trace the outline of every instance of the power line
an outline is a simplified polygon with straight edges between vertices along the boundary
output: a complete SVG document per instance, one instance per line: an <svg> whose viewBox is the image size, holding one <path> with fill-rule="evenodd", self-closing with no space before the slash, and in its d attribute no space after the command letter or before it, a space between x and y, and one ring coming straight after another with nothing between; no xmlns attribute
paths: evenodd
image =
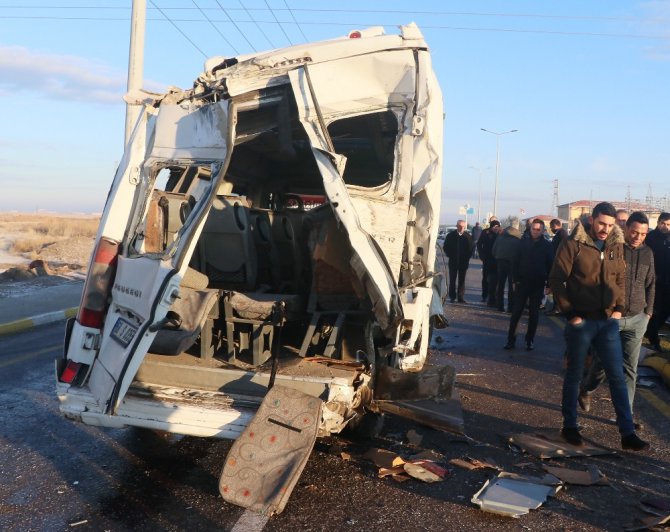
<svg viewBox="0 0 670 532"><path fill-rule="evenodd" d="M276 47L262 28L258 23L253 17L250 12L244 5L242 1L243 0L238 0L238 1L249 17L254 23L258 29L263 35L266 39L272 48L276 48Z"/></svg>
<svg viewBox="0 0 670 532"><path fill-rule="evenodd" d="M193 3L207 20L210 24L215 30L233 50L235 54L239 54L239 51L235 47L223 34L207 15L197 4L194 0L192 0Z"/></svg>
<svg viewBox="0 0 670 532"><path fill-rule="evenodd" d="M560 31L525 29L515 29L503 28L429 25L420 24L421 30L444 30L515 33L547 35L581 36L600 37L670 41L670 36L660 35L594 32ZM129 17L116 17L58 16L37 15L33 16L17 15L0 15L0 19L11 20L55 20L129 22ZM325 26L363 27L374 26L379 26L379 22L308 22L302 21L302 25ZM148 21L169 21L176 27L175 22L207 22L200 19L170 19L163 13L165 19L153 18L147 18ZM290 38L283 29L282 24L291 24L291 21L280 21L276 19L273 21L256 21L265 24L278 24L290 42ZM386 23L385 27L394 27L401 26L405 23ZM214 22L229 22L225 20L210 19ZM239 20L235 22L249 22L245 20Z"/></svg>
<svg viewBox="0 0 670 532"><path fill-rule="evenodd" d="M244 32L242 32L236 22L230 16L226 10L220 3L218 0L215 0L217 4L224 13L233 24L238 31L243 37L252 49L257 52L257 50L249 40L246 36Z"/></svg>
<svg viewBox="0 0 670 532"><path fill-rule="evenodd" d="M175 22L174 22L155 4L153 0L150 0L151 4L171 23L193 47L197 50L206 58L209 56L203 51L180 29Z"/></svg>
<svg viewBox="0 0 670 532"><path fill-rule="evenodd" d="M283 0L291 16L301 33L303 37L306 42L309 40L306 36L296 18L294 15L293 11L288 5L287 1Z"/></svg>
<svg viewBox="0 0 670 532"><path fill-rule="evenodd" d="M465 12L451 11L442 11L394 10L315 8L287 8L275 8L276 11L327 13L371 13L378 14L383 13L413 15L446 16L502 17L507 18L537 18L565 20L594 20L636 22L647 22L646 18L627 16L567 15L559 15L528 13ZM91 5L65 6L38 5L3 5L0 9L48 9L52 10L67 9L114 10L129 10L128 7ZM248 8L244 7L239 8L229 7L228 11L238 11L245 10L247 14L251 11L272 11L272 8L265 9L261 8ZM191 11L195 8L176 6L160 8L164 11ZM670 19L654 17L655 22L666 22ZM217 8L206 7L202 10L217 10Z"/></svg>
<svg viewBox="0 0 670 532"><path fill-rule="evenodd" d="M273 17L280 28L289 42L289 44L293 45L293 44L290 38L277 18L275 13L269 5L267 0L265 0L265 3L267 7L270 11L273 16Z"/></svg>

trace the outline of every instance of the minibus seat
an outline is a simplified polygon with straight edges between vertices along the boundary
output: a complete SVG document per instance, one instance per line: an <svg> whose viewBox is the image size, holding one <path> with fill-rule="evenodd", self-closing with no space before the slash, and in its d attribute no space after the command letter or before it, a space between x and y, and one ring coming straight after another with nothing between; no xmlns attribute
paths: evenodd
<svg viewBox="0 0 670 532"><path fill-rule="evenodd" d="M213 289L207 289L208 278L195 270L188 268L180 285L180 296L174 302L171 307L165 324L157 333L150 348L150 352L166 355L177 355L191 348L200 337L200 358L211 358L214 350L212 344L212 332L215 320L219 318L219 301L220 291Z"/></svg>
<svg viewBox="0 0 670 532"><path fill-rule="evenodd" d="M214 200L204 227L198 245L201 269L209 279L209 287L244 290L253 290L257 284L258 265L247 200L240 196L217 196Z"/></svg>

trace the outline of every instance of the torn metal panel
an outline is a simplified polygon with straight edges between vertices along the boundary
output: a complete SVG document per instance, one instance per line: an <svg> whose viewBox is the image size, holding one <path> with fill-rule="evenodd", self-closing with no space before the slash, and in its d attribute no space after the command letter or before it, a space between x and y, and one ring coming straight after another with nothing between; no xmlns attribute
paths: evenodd
<svg viewBox="0 0 670 532"><path fill-rule="evenodd" d="M589 465L587 470L579 470L562 467L555 467L546 465L542 468L552 475L558 478L568 484L589 486L592 485L608 485L609 483L607 479L595 465Z"/></svg>
<svg viewBox="0 0 670 532"><path fill-rule="evenodd" d="M487 481L484 485L473 497L471 501L479 506L483 511L516 518L526 514L532 509L537 509L544 503L549 496L555 496L562 486L548 485L545 479L530 477L521 477L513 478L510 474L501 473L493 479Z"/></svg>
<svg viewBox="0 0 670 532"><path fill-rule="evenodd" d="M453 367L446 365L441 366L426 366L422 371L409 373L387 366L380 366L377 372L375 387L375 396L378 400L391 401L396 400L437 399L446 399L452 396L455 377L455 371Z"/></svg>
<svg viewBox="0 0 670 532"><path fill-rule="evenodd" d="M506 436L507 442L514 445L535 456L541 459L583 456L593 456L611 454L615 454L612 450L586 443L581 446L572 445L563 440L559 433L552 433L550 434L510 434Z"/></svg>
<svg viewBox="0 0 670 532"><path fill-rule="evenodd" d="M465 429L462 410L458 393L454 389L451 398L435 400L431 399L425 399L401 401L402 400L388 401L376 400L373 404L379 411L404 417L433 428L458 434L464 434Z"/></svg>

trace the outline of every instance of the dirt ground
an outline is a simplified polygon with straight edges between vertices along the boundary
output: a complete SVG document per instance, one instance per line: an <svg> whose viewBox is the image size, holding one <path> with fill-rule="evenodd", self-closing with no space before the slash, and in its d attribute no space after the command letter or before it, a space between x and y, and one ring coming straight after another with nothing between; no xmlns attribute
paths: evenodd
<svg viewBox="0 0 670 532"><path fill-rule="evenodd" d="M54 217L17 215L13 216L0 212L0 296L20 289L27 283L33 286L51 286L65 281L84 277L94 243L94 236L78 234L76 227L81 223L81 217L58 216L57 220L63 234L51 234L43 227L53 223Z"/></svg>

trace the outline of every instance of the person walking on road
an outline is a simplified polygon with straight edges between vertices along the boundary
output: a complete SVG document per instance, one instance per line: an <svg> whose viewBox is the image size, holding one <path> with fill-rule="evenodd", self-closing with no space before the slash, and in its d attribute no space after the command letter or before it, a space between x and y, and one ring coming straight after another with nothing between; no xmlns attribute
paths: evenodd
<svg viewBox="0 0 670 532"><path fill-rule="evenodd" d="M656 285L653 313L648 325L646 333L651 348L659 352L663 351L660 345L659 331L670 315L670 213L664 212L659 215L656 229L650 232L646 240L646 245L650 247L653 253L656 277Z"/></svg>
<svg viewBox="0 0 670 532"><path fill-rule="evenodd" d="M496 300L499 311L505 312L505 286L508 285L508 294L507 311L511 313L513 304L514 289L512 275L512 265L517 256L521 240L521 233L516 227L510 226L502 231L498 236L495 241L492 252L497 264L497 293Z"/></svg>
<svg viewBox="0 0 670 532"><path fill-rule="evenodd" d="M548 276L552 266L554 258L553 249L550 242L544 238L545 225L541 219L535 219L530 226L530 238L520 240L520 245L512 266L512 277L514 285L514 297L507 342L504 348L509 350L515 348L516 334L516 328L528 301L529 317L527 331L525 336L526 350L534 350L534 340L539 320L539 311L547 283Z"/></svg>
<svg viewBox="0 0 670 532"><path fill-rule="evenodd" d="M476 222L474 227L472 229L472 236L474 248L473 249L473 256L474 258L478 258L477 248L477 244L480 237L482 233L482 228L479 222Z"/></svg>
<svg viewBox="0 0 670 532"><path fill-rule="evenodd" d="M454 302L458 296L458 302L465 303L464 295L465 291L465 278L471 256L472 256L473 244L471 235L466 230L466 222L463 220L457 220L457 230L451 232L446 235L443 248L448 259L449 281L449 288L448 288L450 300ZM458 287L455 286L458 280Z"/></svg>
<svg viewBox="0 0 670 532"><path fill-rule="evenodd" d="M488 306L496 307L497 265L493 252L493 247L498 234L500 231L500 222L495 218L490 220L488 228L483 231L479 239L477 247L478 253L482 263L482 301L487 303Z"/></svg>
<svg viewBox="0 0 670 532"><path fill-rule="evenodd" d="M623 370L623 356L618 322L625 308L625 264L622 232L615 223L616 211L612 204L603 201L595 206L586 226L578 224L566 242L560 247L549 276L549 285L560 308L567 320L565 332L567 365L562 390L563 439L574 445L582 445L583 441L577 425L577 406L586 355L592 343L595 347L609 382L610 393L623 448L638 451L648 448L649 444L638 437L635 431Z"/></svg>
<svg viewBox="0 0 670 532"><path fill-rule="evenodd" d="M625 301L623 317L619 321L619 331L623 352L623 367L630 407L632 413L636 384L638 360L642 341L654 304L655 279L654 258L651 249L643 244L648 232L649 222L647 217L643 212L635 211L627 219L624 234L624 256L626 264L625 283ZM593 360L586 377L582 382L581 391L578 402L584 411L589 411L591 400L590 396L605 379L605 373L597 356Z"/></svg>

